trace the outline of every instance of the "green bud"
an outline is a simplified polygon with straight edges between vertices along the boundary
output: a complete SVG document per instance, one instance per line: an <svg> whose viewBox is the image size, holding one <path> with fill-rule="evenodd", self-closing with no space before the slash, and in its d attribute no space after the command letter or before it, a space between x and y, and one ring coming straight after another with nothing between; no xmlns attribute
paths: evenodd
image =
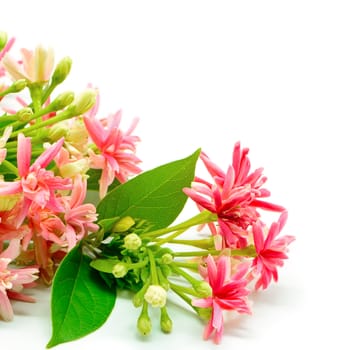
<svg viewBox="0 0 350 350"><path fill-rule="evenodd" d="M63 82L66 78L70 72L72 61L70 57L65 57L58 63L53 74L52 78L52 82L56 85L57 85Z"/></svg>
<svg viewBox="0 0 350 350"><path fill-rule="evenodd" d="M19 121L24 122L25 122L29 121L33 114L32 108L26 107L24 108L23 108L17 112L17 116Z"/></svg>
<svg viewBox="0 0 350 350"><path fill-rule="evenodd" d="M112 231L114 233L120 233L128 231L135 223L135 222L132 217L128 216L126 216L117 221L114 225Z"/></svg>
<svg viewBox="0 0 350 350"><path fill-rule="evenodd" d="M172 321L169 316L167 312L166 307L164 307L162 308L161 309L160 326L162 331L165 333L170 333L172 330L172 325L173 325Z"/></svg>
<svg viewBox="0 0 350 350"><path fill-rule="evenodd" d="M27 85L27 81L24 79L19 79L12 84L11 88L11 92L16 93L22 91Z"/></svg>
<svg viewBox="0 0 350 350"><path fill-rule="evenodd" d="M207 321L210 319L212 312L212 308L206 308L194 307L194 308L198 315L202 320Z"/></svg>
<svg viewBox="0 0 350 350"><path fill-rule="evenodd" d="M71 113L75 115L75 116L82 115L93 107L96 101L96 97L97 93L94 89L88 89L76 97L74 102L68 107Z"/></svg>
<svg viewBox="0 0 350 350"><path fill-rule="evenodd" d="M2 31L0 31L0 51L4 48L7 42L8 38L7 33Z"/></svg>
<svg viewBox="0 0 350 350"><path fill-rule="evenodd" d="M116 278L121 278L125 276L128 272L128 265L125 263L122 262L115 264L113 268L112 273Z"/></svg>
<svg viewBox="0 0 350 350"><path fill-rule="evenodd" d="M169 264L173 262L173 256L169 253L164 253L166 254L162 255L161 259L161 263L164 264L168 265Z"/></svg>
<svg viewBox="0 0 350 350"><path fill-rule="evenodd" d="M204 281L203 281L195 284L193 284L194 290L198 293L200 297L204 298L209 297L212 295L212 289L208 283Z"/></svg>
<svg viewBox="0 0 350 350"><path fill-rule="evenodd" d="M68 131L68 123L67 121L63 121L52 125L49 129L49 131L48 136L51 141L56 141L60 139L61 137L65 137Z"/></svg>
<svg viewBox="0 0 350 350"><path fill-rule="evenodd" d="M142 245L142 241L140 237L136 234L134 233L132 233L125 236L124 241L124 245L126 249L131 250L136 250Z"/></svg>
<svg viewBox="0 0 350 350"><path fill-rule="evenodd" d="M137 321L137 328L141 335L146 336L150 334L152 329L152 325L151 320L147 312L147 311L142 310L142 311Z"/></svg>
<svg viewBox="0 0 350 350"><path fill-rule="evenodd" d="M67 92L61 93L61 94L57 96L51 104L52 110L56 111L64 109L67 106L71 104L74 100L74 93L69 91Z"/></svg>

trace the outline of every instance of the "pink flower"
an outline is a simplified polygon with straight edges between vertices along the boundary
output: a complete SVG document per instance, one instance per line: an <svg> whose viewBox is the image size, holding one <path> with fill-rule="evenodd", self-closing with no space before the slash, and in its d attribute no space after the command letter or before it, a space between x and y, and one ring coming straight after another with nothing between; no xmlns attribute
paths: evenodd
<svg viewBox="0 0 350 350"><path fill-rule="evenodd" d="M99 120L92 115L84 117L85 125L91 138L97 147L96 154L94 150L90 149L90 159L91 167L97 169L102 169L100 181L100 198L104 197L107 192L108 187L116 177L121 183L127 181L128 177L131 175L140 173L141 169L137 165L141 161L135 156L136 144L140 139L136 136L131 135L137 124L136 118L130 127L126 132L122 132L120 128L121 114L121 110L116 113L111 115L107 119Z"/></svg>
<svg viewBox="0 0 350 350"><path fill-rule="evenodd" d="M30 206L33 202L42 208L46 207L59 212L62 208L56 198L55 193L56 190L66 190L71 188L71 183L70 179L64 179L54 175L54 172L44 169L54 158L62 146L63 142L63 138L48 148L30 165L31 157L31 142L30 138L26 138L23 134L18 134L18 140L17 155L18 171L20 179L13 182L0 182L0 195L23 193L23 199L22 210L17 219L18 227L23 221L28 212Z"/></svg>
<svg viewBox="0 0 350 350"><path fill-rule="evenodd" d="M206 308L212 308L211 318L205 328L203 336L206 341L214 331L214 343L220 343L223 334L224 324L223 310L234 310L240 313L251 313L250 309L248 305L247 296L250 291L246 288L248 281L245 277L248 270L249 264L241 264L237 269L236 273L231 276L231 260L229 256L222 255L215 261L213 257L209 255L206 260L207 266L207 278L212 290L212 296L207 298L199 299L195 299L191 302L194 306Z"/></svg>
<svg viewBox="0 0 350 350"><path fill-rule="evenodd" d="M53 262L59 263L61 258L63 258L67 251L71 250L76 244L90 232L98 230L99 226L93 222L97 219L95 206L91 204L83 204L84 199L85 201L87 182L79 174L74 180L74 185L70 196L58 197L63 211L55 212L46 208L40 208L37 204L32 204L31 209L28 214L28 219L31 230L30 238L35 242L34 246L36 261L40 268L41 276L47 284L51 283L55 268Z"/></svg>
<svg viewBox="0 0 350 350"><path fill-rule="evenodd" d="M75 243L83 238L90 232L96 232L100 227L94 223L97 219L96 209L94 205L89 203L84 204L87 186L86 178L84 178L80 175L77 175L74 180L74 184L72 192L70 196L64 199L64 204L65 210L64 219L66 223L65 232L65 237L68 244L68 250L72 249L77 244Z"/></svg>
<svg viewBox="0 0 350 350"><path fill-rule="evenodd" d="M287 218L287 211L284 211L280 216L279 221L273 223L268 231L266 239L264 233L265 227L261 221L257 221L253 228L254 243L256 248L256 256L253 261L252 266L255 272L259 274L260 276L256 283L255 288L257 289L261 287L265 290L273 278L276 282L278 279L277 267L283 266L283 260L288 258L287 254L288 250L287 246L293 241L294 241L296 237L287 235L276 239L277 236L285 225Z"/></svg>
<svg viewBox="0 0 350 350"><path fill-rule="evenodd" d="M13 310L9 298L30 302L34 301L33 299L21 293L22 289L33 282L37 277L38 269L29 267L18 269L12 269L8 267L9 263L19 255L20 249L20 241L14 238L10 243L7 249L0 254L0 317L7 322L13 319Z"/></svg>
<svg viewBox="0 0 350 350"><path fill-rule="evenodd" d="M191 199L195 201L201 210L205 209L218 215L218 221L219 229L213 224L208 224L213 235L217 236L219 234L223 240L222 244L216 239L216 246L218 249L228 247L243 247L247 245L247 229L257 221L260 216L257 208L275 211L284 211L283 207L263 201L259 198L269 197L270 192L261 186L266 182L266 177L262 176L262 167L250 173L250 162L247 156L249 150L247 148L240 150L240 144L236 143L233 154L233 160L226 173L222 170L207 157L203 152L201 158L215 183L210 183L203 179L196 177L191 188L185 188L184 191Z"/></svg>

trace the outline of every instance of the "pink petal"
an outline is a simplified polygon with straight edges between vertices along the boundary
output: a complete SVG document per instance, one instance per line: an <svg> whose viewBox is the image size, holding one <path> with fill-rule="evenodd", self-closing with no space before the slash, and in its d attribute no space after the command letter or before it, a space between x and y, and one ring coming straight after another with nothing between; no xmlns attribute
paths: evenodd
<svg viewBox="0 0 350 350"><path fill-rule="evenodd" d="M7 295L6 291L0 289L0 318L1 318L5 321L11 321L13 318L13 310L11 304Z"/></svg>

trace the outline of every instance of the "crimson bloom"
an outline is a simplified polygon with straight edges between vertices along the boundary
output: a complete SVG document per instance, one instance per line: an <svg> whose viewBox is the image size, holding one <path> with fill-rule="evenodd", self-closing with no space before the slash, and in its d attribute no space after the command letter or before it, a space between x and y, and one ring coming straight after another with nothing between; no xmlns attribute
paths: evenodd
<svg viewBox="0 0 350 350"><path fill-rule="evenodd" d="M234 147L232 163L225 172L209 159L205 153L201 153L201 159L212 177L214 184L196 176L191 188L185 188L184 191L191 199L195 201L201 210L205 209L217 214L218 218L218 228L213 224L209 224L212 234L222 236L223 241L221 246L217 246L218 249L228 247L245 247L247 244L247 229L257 221L260 215L257 209L263 209L280 212L284 210L283 206L276 205L260 199L270 196L270 192L266 189L262 187L268 178L262 175L263 168L260 168L250 173L250 162L248 156L249 149L245 147L242 151L239 142Z"/></svg>
<svg viewBox="0 0 350 350"><path fill-rule="evenodd" d="M206 260L207 266L207 278L212 290L212 296L210 297L199 299L195 299L191 302L194 306L206 308L212 308L212 313L209 321L204 330L203 337L206 341L214 331L214 343L220 343L223 333L224 328L223 327L224 321L223 314L223 310L233 310L242 313L251 313L250 309L248 305L247 296L250 291L246 288L248 281L245 277L249 268L249 264L241 264L237 269L236 273L231 277L231 261L229 256L222 255L215 261L213 257L209 255Z"/></svg>
<svg viewBox="0 0 350 350"><path fill-rule="evenodd" d="M272 278L276 281L278 280L278 276L277 267L281 267L284 263L283 260L287 259L288 246L296 237L288 235L276 238L281 231L285 224L287 219L287 211L284 211L280 216L278 222L273 222L266 236L264 235L265 227L261 221L257 221L253 228L253 234L256 251L257 256L253 260L252 266L255 272L259 274L260 276L256 283L255 288L257 289L261 287L265 290L271 282Z"/></svg>
<svg viewBox="0 0 350 350"><path fill-rule="evenodd" d="M141 169L137 165L141 160L135 155L136 145L140 138L131 134L137 125L137 119L135 119L129 129L125 133L120 129L121 111L111 115L106 119L99 120L92 114L84 117L85 125L91 138L97 147L96 151L90 148L89 152L91 167L97 169L102 169L100 181L100 198L106 195L108 187L116 177L122 183L126 181L130 175L141 173Z"/></svg>

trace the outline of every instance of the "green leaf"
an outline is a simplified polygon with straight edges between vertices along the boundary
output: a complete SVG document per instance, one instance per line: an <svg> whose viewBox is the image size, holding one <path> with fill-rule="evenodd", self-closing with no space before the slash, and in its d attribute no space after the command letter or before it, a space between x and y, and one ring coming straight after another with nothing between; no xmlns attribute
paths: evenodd
<svg viewBox="0 0 350 350"><path fill-rule="evenodd" d="M102 170L100 169L89 169L87 173L88 177L89 176L87 184L87 189L90 190L99 191L99 181L101 177ZM121 184L120 183L117 179L115 179L108 189L109 191Z"/></svg>
<svg viewBox="0 0 350 350"><path fill-rule="evenodd" d="M52 288L51 302L52 336L47 346L47 349L62 343L78 339L96 330L106 321L114 307L116 296L116 290L108 288L101 278L98 272L89 266L91 260L83 254L79 246L77 246L63 259L55 275Z"/></svg>
<svg viewBox="0 0 350 350"><path fill-rule="evenodd" d="M106 195L98 204L97 209L100 220L116 217L123 217L128 215L134 218L140 218L145 219L152 224L152 229L156 229L166 227L172 223L180 213L186 203L187 197L182 190L185 187L189 187L193 181L196 163L200 153L200 149L186 158L169 163L143 173L120 185Z"/></svg>

